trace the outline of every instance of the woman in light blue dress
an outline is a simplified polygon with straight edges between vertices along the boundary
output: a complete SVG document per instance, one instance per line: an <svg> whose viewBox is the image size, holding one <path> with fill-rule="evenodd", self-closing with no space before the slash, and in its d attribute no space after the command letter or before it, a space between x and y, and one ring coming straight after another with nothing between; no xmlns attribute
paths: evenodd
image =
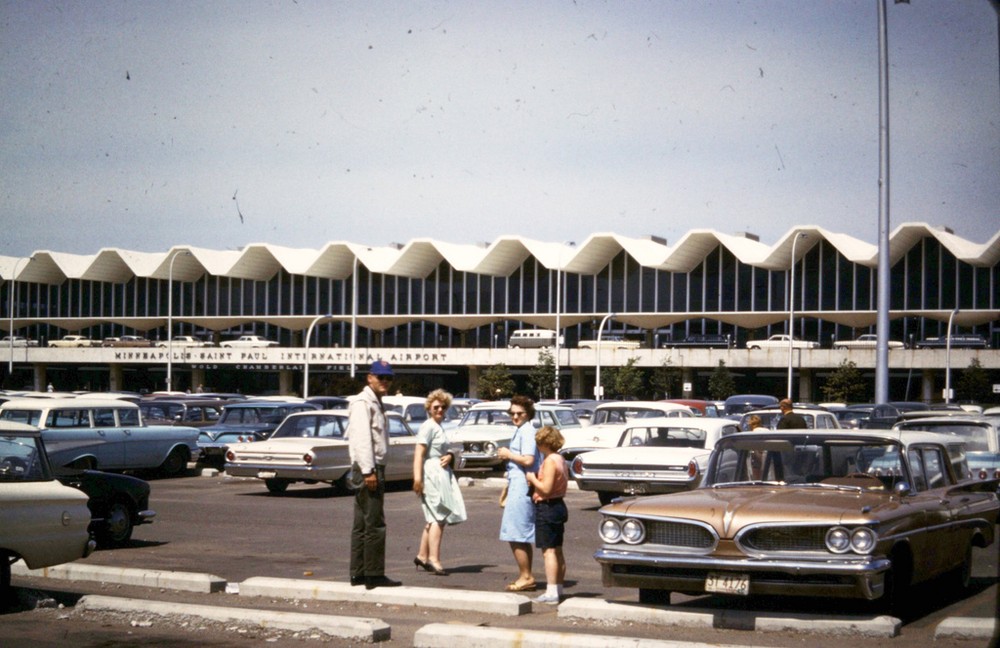
<svg viewBox="0 0 1000 648"><path fill-rule="evenodd" d="M429 416L419 429L413 467L413 490L418 494L426 522L422 534L418 553L414 560L416 566L441 577L447 575L440 562L440 549L445 525L459 524L466 519L466 511L463 498L457 480L451 470L457 458L450 450L446 433L441 424L452 401L452 395L441 389L429 393L425 403Z"/></svg>
<svg viewBox="0 0 1000 648"><path fill-rule="evenodd" d="M506 586L507 591L533 591L536 586L532 571L533 545L535 538L535 512L526 477L526 472L537 472L541 460L535 443L535 429L532 423L535 413L533 400L524 396L514 396L510 402L509 414L517 428L511 440L509 448L500 448L497 455L507 462L507 495L502 518L499 538L509 543L519 570L518 578Z"/></svg>

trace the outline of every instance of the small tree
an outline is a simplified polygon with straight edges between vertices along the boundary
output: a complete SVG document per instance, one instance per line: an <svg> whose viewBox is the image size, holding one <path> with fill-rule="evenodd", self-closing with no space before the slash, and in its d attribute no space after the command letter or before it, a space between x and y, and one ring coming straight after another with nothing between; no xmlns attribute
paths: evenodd
<svg viewBox="0 0 1000 648"><path fill-rule="evenodd" d="M608 391L622 399L627 399L640 395L644 389L643 370L635 365L639 359L632 357L623 365L616 368L610 368L602 378L603 383Z"/></svg>
<svg viewBox="0 0 1000 648"><path fill-rule="evenodd" d="M653 370L650 380L650 385L653 391L653 398L656 398L657 394L663 394L663 398L679 397L682 377L682 371L680 367L673 366L671 358L667 356L661 365Z"/></svg>
<svg viewBox="0 0 1000 648"><path fill-rule="evenodd" d="M536 399L542 399L554 394L555 380L555 365L553 353L547 349L542 349L539 353L537 364L530 370L528 380L530 386L536 396Z"/></svg>
<svg viewBox="0 0 1000 648"><path fill-rule="evenodd" d="M481 375L478 382L478 390L480 397L488 400L506 398L512 396L515 391L515 382L509 370L504 363L489 366Z"/></svg>
<svg viewBox="0 0 1000 648"><path fill-rule="evenodd" d="M989 374L982 366L978 358L973 358L967 368L963 370L957 384L956 392L959 400L974 403L986 403L991 399L992 391Z"/></svg>
<svg viewBox="0 0 1000 648"><path fill-rule="evenodd" d="M844 359L835 371L831 373L826 382L821 389L825 399L829 401L850 403L855 402L863 398L867 391L864 379L854 362Z"/></svg>
<svg viewBox="0 0 1000 648"><path fill-rule="evenodd" d="M735 381L731 373L723 360L719 360L718 365L710 376L708 385L710 398L717 400L723 400L734 394L736 390Z"/></svg>

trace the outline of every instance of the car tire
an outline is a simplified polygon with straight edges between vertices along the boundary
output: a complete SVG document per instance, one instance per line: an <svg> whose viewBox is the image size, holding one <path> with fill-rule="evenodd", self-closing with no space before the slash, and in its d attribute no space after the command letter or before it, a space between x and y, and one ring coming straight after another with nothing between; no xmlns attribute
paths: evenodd
<svg viewBox="0 0 1000 648"><path fill-rule="evenodd" d="M597 493L600 504L603 506L611 503L613 499L620 496L619 494L605 491L598 491Z"/></svg>
<svg viewBox="0 0 1000 648"><path fill-rule="evenodd" d="M106 513L104 523L96 535L99 546L103 547L115 547L124 545L130 540L134 529L132 507L125 502L117 499L111 505Z"/></svg>
<svg viewBox="0 0 1000 648"><path fill-rule="evenodd" d="M265 485L269 493L278 494L285 492L290 484L290 480L280 479L265 479Z"/></svg>
<svg viewBox="0 0 1000 648"><path fill-rule="evenodd" d="M760 346L756 345L748 345L748 350L760 350L761 348Z"/></svg>
<svg viewBox="0 0 1000 648"><path fill-rule="evenodd" d="M183 449L179 448L173 448L164 461L159 467L159 472L162 476L169 477L173 477L177 476L186 470L187 464L187 456Z"/></svg>
<svg viewBox="0 0 1000 648"><path fill-rule="evenodd" d="M949 573L949 584L954 591L958 594L963 594L968 591L971 584L972 570L972 544L966 546L965 553L961 563Z"/></svg>
<svg viewBox="0 0 1000 648"><path fill-rule="evenodd" d="M639 603L645 604L662 605L670 605L670 601L671 591L669 590L644 588L640 588L638 592L638 597Z"/></svg>

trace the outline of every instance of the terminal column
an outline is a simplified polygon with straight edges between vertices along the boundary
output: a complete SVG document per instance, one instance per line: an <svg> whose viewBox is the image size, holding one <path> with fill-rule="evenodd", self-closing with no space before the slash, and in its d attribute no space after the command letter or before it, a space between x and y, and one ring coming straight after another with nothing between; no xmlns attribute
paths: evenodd
<svg viewBox="0 0 1000 648"><path fill-rule="evenodd" d="M584 368L579 366L573 366L570 373L571 375L570 393L572 398L592 398L593 396L584 394L583 389L585 382L585 375Z"/></svg>
<svg viewBox="0 0 1000 648"><path fill-rule="evenodd" d="M694 379L694 370L690 367L682 367L682 390L684 384L691 384L693 387ZM691 391L682 391L682 398L690 399L693 395Z"/></svg>
<svg viewBox="0 0 1000 648"><path fill-rule="evenodd" d="M286 369L281 369L279 372L279 393L285 395L289 395L293 393L293 371Z"/></svg>
<svg viewBox="0 0 1000 648"><path fill-rule="evenodd" d="M109 365L109 391L124 391L123 365L114 363Z"/></svg>
<svg viewBox="0 0 1000 648"><path fill-rule="evenodd" d="M47 378L46 365L39 363L33 365L34 378L33 383L34 390L41 392L46 391L47 387Z"/></svg>
<svg viewBox="0 0 1000 648"><path fill-rule="evenodd" d="M799 402L813 402L813 397L812 395L813 389L814 370L800 367L799 372L798 399Z"/></svg>
<svg viewBox="0 0 1000 648"><path fill-rule="evenodd" d="M921 392L921 400L926 403L929 403L935 400L935 371L932 369L922 369Z"/></svg>
<svg viewBox="0 0 1000 648"><path fill-rule="evenodd" d="M470 398L479 398L478 391L478 383L480 371L479 366L470 365L468 368L469 375L468 386L468 394Z"/></svg>

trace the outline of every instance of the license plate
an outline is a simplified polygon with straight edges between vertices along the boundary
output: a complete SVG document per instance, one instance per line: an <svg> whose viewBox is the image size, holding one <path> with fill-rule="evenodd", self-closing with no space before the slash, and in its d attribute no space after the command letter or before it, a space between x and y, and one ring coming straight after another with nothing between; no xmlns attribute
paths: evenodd
<svg viewBox="0 0 1000 648"><path fill-rule="evenodd" d="M271 479L276 477L276 471L259 471L256 476L261 479Z"/></svg>
<svg viewBox="0 0 1000 648"><path fill-rule="evenodd" d="M726 573L710 572L707 577L705 587L706 592L729 594L745 596L749 595L749 578L748 574L732 574Z"/></svg>

